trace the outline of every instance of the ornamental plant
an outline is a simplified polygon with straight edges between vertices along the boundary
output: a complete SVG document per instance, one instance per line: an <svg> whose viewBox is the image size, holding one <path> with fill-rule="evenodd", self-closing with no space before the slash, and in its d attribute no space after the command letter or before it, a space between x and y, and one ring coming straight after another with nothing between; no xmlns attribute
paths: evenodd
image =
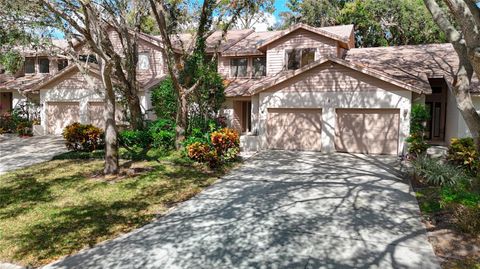
<svg viewBox="0 0 480 269"><path fill-rule="evenodd" d="M66 142L65 142L67 149L75 151L85 151L90 152L104 147L104 133L101 129L90 124L81 124L76 122L65 127L62 134Z"/></svg>
<svg viewBox="0 0 480 269"><path fill-rule="evenodd" d="M475 144L473 138L451 138L451 144L448 151L447 159L450 163L461 166L468 170L469 172L474 173L480 172L480 154L476 149Z"/></svg>
<svg viewBox="0 0 480 269"><path fill-rule="evenodd" d="M224 162L228 162L236 159L240 151L239 144L240 144L239 135L235 130L228 128L222 128L222 129L215 131L210 134L210 141L206 142L195 141L186 146L188 158L198 162L208 163L211 168L215 167Z"/></svg>

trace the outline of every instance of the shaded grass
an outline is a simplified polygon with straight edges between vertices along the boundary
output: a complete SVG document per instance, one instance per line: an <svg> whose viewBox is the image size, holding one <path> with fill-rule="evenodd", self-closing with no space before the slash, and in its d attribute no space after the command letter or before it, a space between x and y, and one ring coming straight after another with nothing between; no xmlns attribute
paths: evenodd
<svg viewBox="0 0 480 269"><path fill-rule="evenodd" d="M435 187L428 187L430 188L425 188L417 189L415 193L416 193L416 197L419 204L420 209L423 213L430 214L440 212L442 209L441 205L439 201L440 200L439 189L441 188Z"/></svg>
<svg viewBox="0 0 480 269"><path fill-rule="evenodd" d="M183 159L176 153L164 158L159 162L136 162L132 165L148 168L145 172L125 177L117 181L107 181L92 176L102 170L103 161L95 158L96 154L71 154L60 156L54 160L19 170L0 176L0 261L18 263L24 265L37 266L45 264L66 255L74 253L81 249L132 230L149 222L174 204L190 198L215 181L221 175L226 171L210 172Z"/></svg>

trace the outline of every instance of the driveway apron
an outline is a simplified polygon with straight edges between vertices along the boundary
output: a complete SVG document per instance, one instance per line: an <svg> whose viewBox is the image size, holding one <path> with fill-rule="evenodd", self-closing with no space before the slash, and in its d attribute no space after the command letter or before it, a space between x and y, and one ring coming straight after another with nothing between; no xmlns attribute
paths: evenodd
<svg viewBox="0 0 480 269"><path fill-rule="evenodd" d="M440 268L431 246L428 242L416 200L401 170L397 158L390 156L371 156L351 154L329 154L302 152L266 151L255 156L194 198L182 204L167 215L135 231L49 265L44 268Z"/></svg>

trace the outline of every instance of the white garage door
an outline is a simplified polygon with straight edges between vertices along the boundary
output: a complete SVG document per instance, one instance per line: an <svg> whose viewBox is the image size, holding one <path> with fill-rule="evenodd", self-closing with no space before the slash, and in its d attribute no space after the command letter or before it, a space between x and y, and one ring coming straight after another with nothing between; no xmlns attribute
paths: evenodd
<svg viewBox="0 0 480 269"><path fill-rule="evenodd" d="M269 148L274 149L294 150L317 151L321 151L321 127L322 123L321 118L322 114L320 109L285 109L271 108L268 109L267 132Z"/></svg>
<svg viewBox="0 0 480 269"><path fill-rule="evenodd" d="M89 102L87 107L89 123L102 129L106 128L105 127L104 112L104 102ZM125 124L122 110L121 109L121 105L117 103L116 108L116 121L117 125Z"/></svg>
<svg viewBox="0 0 480 269"><path fill-rule="evenodd" d="M336 109L337 118L337 122L335 130L335 146L337 151L346 152L372 154L398 154L399 122L399 109Z"/></svg>
<svg viewBox="0 0 480 269"><path fill-rule="evenodd" d="M79 110L79 102L47 102L46 114L47 128L47 134L55 134L57 135L62 134L63 129L68 125L80 121Z"/></svg>

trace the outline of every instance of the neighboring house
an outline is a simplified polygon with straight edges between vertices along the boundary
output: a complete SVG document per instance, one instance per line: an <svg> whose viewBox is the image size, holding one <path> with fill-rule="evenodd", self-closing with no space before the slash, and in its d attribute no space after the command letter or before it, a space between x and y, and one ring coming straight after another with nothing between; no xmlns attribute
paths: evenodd
<svg viewBox="0 0 480 269"><path fill-rule="evenodd" d="M299 24L283 31L257 32L250 30L231 30L223 40L220 33L215 33L208 39L207 54L219 53L218 70L225 78L227 99L221 112L226 117L230 126L241 132L241 147L246 150L279 149L331 152L337 151L376 154L403 154L405 150L405 141L410 129L410 112L413 103L425 103L431 114L427 135L431 142L437 144L447 144L450 138L468 136L468 131L458 110L450 88L459 62L453 47L449 44L371 48L354 48L353 25L347 25L317 28ZM74 121L89 122L102 126L102 93L92 92L85 80L85 75L72 65L23 91L37 98L42 108L42 124L46 133L58 134L66 124ZM159 83L166 73L160 38L141 34L139 66L140 97L145 113L151 109L149 90ZM480 90L475 77L472 97L476 106L480 109ZM191 40L191 35L183 34L175 42L186 44ZM93 67L89 75L98 80L99 76Z"/></svg>
<svg viewBox="0 0 480 269"><path fill-rule="evenodd" d="M56 56L52 56L52 52L41 48L36 49L23 49L21 50L24 57L24 66L14 74L8 74L0 65L0 114L7 112L20 107L22 105L29 99L35 102L39 103L38 95L30 93L27 91L39 83L66 67L68 63L66 60ZM52 45L61 47L66 45L65 41L55 40Z"/></svg>

